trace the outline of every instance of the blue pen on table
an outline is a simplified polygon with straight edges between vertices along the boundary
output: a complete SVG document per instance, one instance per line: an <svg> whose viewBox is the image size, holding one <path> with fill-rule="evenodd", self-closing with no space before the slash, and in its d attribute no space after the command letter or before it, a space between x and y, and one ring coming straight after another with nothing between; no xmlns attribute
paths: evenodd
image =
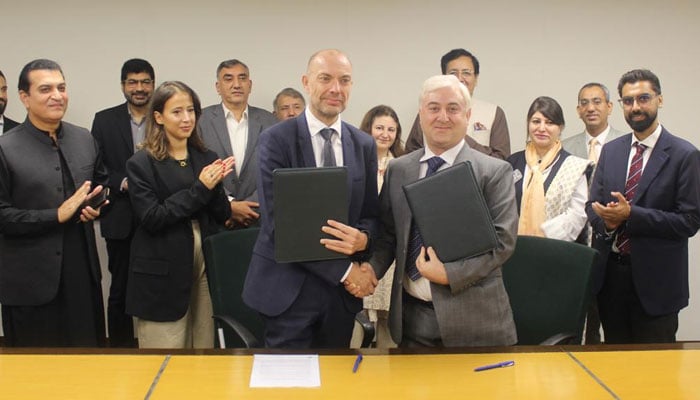
<svg viewBox="0 0 700 400"><path fill-rule="evenodd" d="M478 372L493 369L507 367L514 366L515 362L512 360L508 361L506 361L498 363L492 364L487 365L475 368L474 371Z"/></svg>
<svg viewBox="0 0 700 400"><path fill-rule="evenodd" d="M354 373L356 373L359 368L360 364L361 363L363 359L363 355L359 353L355 360L352 371Z"/></svg>

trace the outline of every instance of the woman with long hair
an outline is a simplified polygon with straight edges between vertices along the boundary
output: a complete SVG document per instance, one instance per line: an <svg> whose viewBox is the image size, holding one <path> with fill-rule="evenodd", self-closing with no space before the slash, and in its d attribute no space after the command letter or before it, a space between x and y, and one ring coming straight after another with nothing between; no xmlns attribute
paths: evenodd
<svg viewBox="0 0 700 400"><path fill-rule="evenodd" d="M212 348L214 344L214 329L212 317L212 308L201 245L203 239L219 230L230 216L230 207L221 183L223 178L231 172L234 164L233 156L221 161L214 152L206 149L196 129L196 123L201 113L201 104L195 92L182 82L170 81L160 85L154 92L147 116L146 135L142 148L127 162L129 193L138 224L132 241L130 267L127 288L126 312L138 318L136 325L140 348Z"/></svg>

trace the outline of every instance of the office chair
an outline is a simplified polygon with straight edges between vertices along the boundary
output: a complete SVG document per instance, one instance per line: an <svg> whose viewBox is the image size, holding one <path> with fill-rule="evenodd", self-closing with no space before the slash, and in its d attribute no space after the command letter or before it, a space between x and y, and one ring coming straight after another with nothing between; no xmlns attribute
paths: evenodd
<svg viewBox="0 0 700 400"><path fill-rule="evenodd" d="M529 236L518 236L515 250L511 257L503 266L503 277L505 286L509 296L518 337L518 345L531 345L580 344L587 310L592 296L591 281L591 270L599 252L589 247L565 241Z"/></svg>
<svg viewBox="0 0 700 400"><path fill-rule="evenodd" d="M252 253L260 228L250 228L225 231L211 236L204 240L203 251L206 262L210 292L218 342L220 348L233 347L242 347L249 348L262 347L262 340L264 329L264 323L258 312L249 308L243 301L241 295ZM369 347L374 337L374 326L362 312L356 316L356 320L362 325L364 335L362 347Z"/></svg>

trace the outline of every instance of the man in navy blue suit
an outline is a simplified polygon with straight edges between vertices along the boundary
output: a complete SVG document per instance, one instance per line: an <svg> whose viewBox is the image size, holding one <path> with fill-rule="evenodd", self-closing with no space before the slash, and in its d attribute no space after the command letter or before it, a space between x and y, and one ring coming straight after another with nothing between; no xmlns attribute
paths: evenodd
<svg viewBox="0 0 700 400"><path fill-rule="evenodd" d="M602 254L594 273L594 286L598 294L598 304L606 343L659 343L674 342L678 324L678 312L688 305L689 292L688 279L688 238L696 234L700 225L700 152L690 143L669 133L658 121L658 109L664 104L658 77L649 70L634 70L624 74L620 80L618 90L625 118L633 132L607 143L602 150L590 191L590 196L586 208L594 232L593 245Z"/></svg>
<svg viewBox="0 0 700 400"><path fill-rule="evenodd" d="M260 312L265 322L265 346L277 348L319 348L348 347L351 337L355 314L362 309L361 297L373 293L377 280L371 267L360 268L360 262L368 258L371 239L377 229L379 208L376 187L377 161L375 141L368 135L341 120L340 113L345 109L352 86L352 66L347 56L338 50L321 50L310 58L302 83L309 97L309 104L303 114L268 128L260 134L258 151L259 159L258 189L261 217L261 228L244 286L243 299L252 308ZM331 158L334 164L347 166L348 176L349 200L348 225L329 220L328 225L318 228L338 239L320 239L325 247L349 257L337 260L296 263L277 263L274 258L275 254L272 173L276 168L315 167L326 166Z"/></svg>

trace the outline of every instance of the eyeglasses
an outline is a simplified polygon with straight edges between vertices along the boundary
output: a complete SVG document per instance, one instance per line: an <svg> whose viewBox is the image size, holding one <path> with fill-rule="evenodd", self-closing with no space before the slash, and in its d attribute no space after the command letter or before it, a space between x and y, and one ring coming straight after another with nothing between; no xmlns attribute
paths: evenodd
<svg viewBox="0 0 700 400"><path fill-rule="evenodd" d="M633 107L635 100L638 105L642 106L646 105L654 98L658 96L658 94L643 93L635 97L631 96L622 97L622 98L618 100L620 104L624 107Z"/></svg>
<svg viewBox="0 0 700 400"><path fill-rule="evenodd" d="M469 77L474 76L474 71L467 69L458 70L454 69L456 70L450 70L446 73L459 77L460 76Z"/></svg>
<svg viewBox="0 0 700 400"><path fill-rule="evenodd" d="M133 79L129 79L124 81L125 85L132 87L134 87L140 84L144 86L149 86L153 84L153 80L151 79L145 79L139 80Z"/></svg>
<svg viewBox="0 0 700 400"><path fill-rule="evenodd" d="M586 107L590 104L592 104L596 106L599 106L607 102L604 99L600 98L593 98L591 99L580 99L578 103L580 104L578 105L582 107Z"/></svg>

